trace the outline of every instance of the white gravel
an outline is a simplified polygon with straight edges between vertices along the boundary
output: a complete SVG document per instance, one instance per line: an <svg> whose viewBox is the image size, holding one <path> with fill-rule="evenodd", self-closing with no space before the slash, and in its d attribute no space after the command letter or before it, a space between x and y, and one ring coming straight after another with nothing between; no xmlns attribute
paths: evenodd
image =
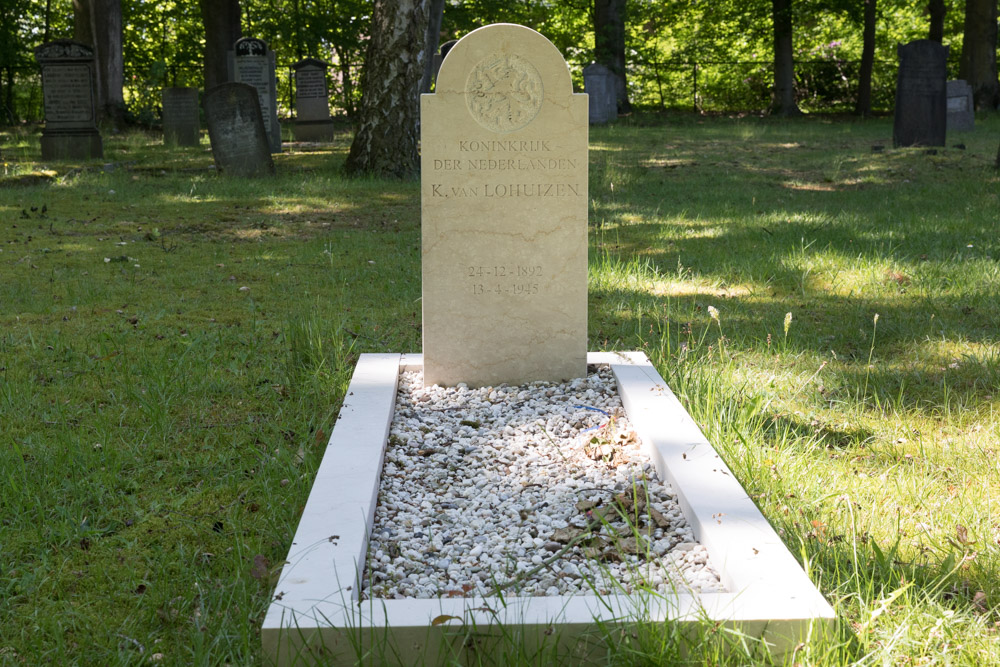
<svg viewBox="0 0 1000 667"><path fill-rule="evenodd" d="M661 483L624 414L611 370L597 367L585 378L562 384L540 382L516 387L457 388L423 387L421 373L402 373L388 444L361 597L416 598L483 596L502 588L505 595L564 595L579 592L630 592L639 587L666 593L673 590L724 591L703 547L697 544L669 486Z"/></svg>

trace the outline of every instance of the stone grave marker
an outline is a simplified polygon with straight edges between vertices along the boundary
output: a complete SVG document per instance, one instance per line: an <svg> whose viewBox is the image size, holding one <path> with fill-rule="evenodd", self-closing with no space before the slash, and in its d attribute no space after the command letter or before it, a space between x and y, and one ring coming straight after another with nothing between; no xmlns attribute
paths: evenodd
<svg viewBox="0 0 1000 667"><path fill-rule="evenodd" d="M893 132L894 146L944 146L946 142L946 64L949 48L931 40L917 40L904 45L898 45L897 50L899 59Z"/></svg>
<svg viewBox="0 0 1000 667"><path fill-rule="evenodd" d="M193 87L170 87L162 89L161 96L164 144L183 146L198 146L200 142L200 126L198 102L198 89Z"/></svg>
<svg viewBox="0 0 1000 667"><path fill-rule="evenodd" d="M36 62L41 66L45 125L41 139L42 158L46 160L99 158L103 156L102 140L96 124L96 119L94 54L91 46L70 40L56 40L38 46L34 51Z"/></svg>
<svg viewBox="0 0 1000 667"><path fill-rule="evenodd" d="M219 85L206 92L204 99L205 113L213 155L217 169L222 173L243 176L269 175L274 173L274 167L265 126L257 97L257 90L248 84L230 82Z"/></svg>
<svg viewBox="0 0 1000 667"><path fill-rule="evenodd" d="M233 81L254 86L258 90L259 103L267 132L271 153L281 153L281 130L277 114L276 60L274 52L269 49L265 41L255 38L245 37L235 42L230 62Z"/></svg>
<svg viewBox="0 0 1000 667"><path fill-rule="evenodd" d="M328 89L326 75L329 64L316 58L306 58L292 65L295 74L296 92L296 118L293 130L296 141L331 141L333 136L333 122L330 116Z"/></svg>
<svg viewBox="0 0 1000 667"><path fill-rule="evenodd" d="M583 70L585 92L589 95L589 123L594 124L604 124L617 119L616 77L610 69L600 63L592 63Z"/></svg>
<svg viewBox="0 0 1000 667"><path fill-rule="evenodd" d="M975 115L974 110L973 93L971 85L966 80L952 80L947 82L946 88L947 102L947 115L946 126L948 132L957 131L970 131L974 129Z"/></svg>
<svg viewBox="0 0 1000 667"><path fill-rule="evenodd" d="M503 24L476 29L457 43L442 64L434 94L421 96L422 283L424 384L483 386L502 383L519 384L539 380L560 381L586 375L587 335L588 96L573 93L569 71L559 51L543 35L522 26Z"/></svg>

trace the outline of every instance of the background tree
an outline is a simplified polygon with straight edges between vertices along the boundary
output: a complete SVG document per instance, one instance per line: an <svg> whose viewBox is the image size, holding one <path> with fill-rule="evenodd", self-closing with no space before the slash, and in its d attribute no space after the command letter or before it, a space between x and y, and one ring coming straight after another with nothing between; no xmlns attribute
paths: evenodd
<svg viewBox="0 0 1000 667"><path fill-rule="evenodd" d="M616 75L616 94L619 114L631 113L631 105L629 101L626 76L625 31L627 0L594 0L593 16L594 24L595 62L605 66Z"/></svg>
<svg viewBox="0 0 1000 667"><path fill-rule="evenodd" d="M960 60L959 77L965 80L972 86L974 101L976 109L996 110L1000 104L1000 83L998 79L997 59L998 33L998 0L966 0L963 44Z"/></svg>
<svg viewBox="0 0 1000 667"><path fill-rule="evenodd" d="M204 66L204 84L206 90L228 81L228 69L227 54L235 42L242 37L240 0L198 0L205 31Z"/></svg>
<svg viewBox="0 0 1000 667"><path fill-rule="evenodd" d="M783 116L799 115L801 112L796 103L793 46L792 0L772 0L772 7L774 62L774 83L772 95L771 113Z"/></svg>
<svg viewBox="0 0 1000 667"><path fill-rule="evenodd" d="M346 162L348 172L403 177L419 174L418 138L419 104L418 94L425 56L424 52L430 0L376 0L372 17L371 34L361 80L362 95L355 136Z"/></svg>
<svg viewBox="0 0 1000 667"><path fill-rule="evenodd" d="M98 118L111 123L116 130L124 126L126 113L123 90L124 76L124 62L122 42L122 9L121 0L73 0L74 18L74 40L93 46L95 56L96 102Z"/></svg>
<svg viewBox="0 0 1000 667"><path fill-rule="evenodd" d="M927 8L929 19L928 39L939 43L943 43L944 35L944 26L946 11L946 6L944 0L929 0Z"/></svg>
<svg viewBox="0 0 1000 667"><path fill-rule="evenodd" d="M425 43L425 58L423 74L420 86L420 93L431 93L431 84L434 73L434 56L438 50L445 0L430 0L428 20Z"/></svg>
<svg viewBox="0 0 1000 667"><path fill-rule="evenodd" d="M877 0L863 0L863 43L861 61L859 66L858 89L855 113L862 116L870 116L872 111L872 80L876 43Z"/></svg>

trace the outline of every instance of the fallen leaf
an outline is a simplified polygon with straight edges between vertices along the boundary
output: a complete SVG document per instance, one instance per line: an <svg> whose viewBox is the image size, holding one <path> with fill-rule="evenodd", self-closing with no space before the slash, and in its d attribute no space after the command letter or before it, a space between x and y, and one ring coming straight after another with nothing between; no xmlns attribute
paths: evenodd
<svg viewBox="0 0 1000 667"><path fill-rule="evenodd" d="M456 616L442 614L436 617L432 621L432 626L437 626L445 623L451 620L461 620L461 618Z"/></svg>
<svg viewBox="0 0 1000 667"><path fill-rule="evenodd" d="M250 571L252 577L258 580L262 580L267 576L270 563L268 559L263 554L259 554L255 556L254 555L253 564Z"/></svg>
<svg viewBox="0 0 1000 667"><path fill-rule="evenodd" d="M968 534L967 528L961 524L956 524L956 532L957 538L960 544L965 545L969 545L977 543L973 540L970 540Z"/></svg>
<svg viewBox="0 0 1000 667"><path fill-rule="evenodd" d="M654 524L660 528L667 528L671 526L671 522L661 513L652 507L650 505L647 510Z"/></svg>

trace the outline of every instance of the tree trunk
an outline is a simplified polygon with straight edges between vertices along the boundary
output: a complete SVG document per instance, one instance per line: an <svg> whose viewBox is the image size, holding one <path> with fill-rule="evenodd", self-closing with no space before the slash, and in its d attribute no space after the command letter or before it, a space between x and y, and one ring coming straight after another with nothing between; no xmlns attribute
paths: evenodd
<svg viewBox="0 0 1000 667"><path fill-rule="evenodd" d="M871 115L871 104L872 82L875 48L877 5L877 0L864 0L864 14L863 47L859 73L859 82L855 113L863 117Z"/></svg>
<svg viewBox="0 0 1000 667"><path fill-rule="evenodd" d="M362 95L357 129L346 164L347 172L399 177L413 176L419 173L418 136L419 106L418 92L424 64L426 32L430 0L376 0L371 21L371 34L361 78Z"/></svg>
<svg viewBox="0 0 1000 667"><path fill-rule="evenodd" d="M946 8L944 0L929 0L928 4L929 22L929 26L928 39L943 44L944 22Z"/></svg>
<svg viewBox="0 0 1000 667"><path fill-rule="evenodd" d="M772 0L772 10L774 45L774 83L770 113L787 117L801 114L795 99L794 61L793 56L792 0Z"/></svg>
<svg viewBox="0 0 1000 667"><path fill-rule="evenodd" d="M235 42L242 37L240 4L238 0L198 0L205 32L204 73L205 91L228 81L228 52L232 49Z"/></svg>
<svg viewBox="0 0 1000 667"><path fill-rule="evenodd" d="M960 61L960 77L968 82L972 87L975 106L976 110L996 110L1000 104L1000 82L998 78L997 58L998 32L998 0L966 0L963 45Z"/></svg>
<svg viewBox="0 0 1000 667"><path fill-rule="evenodd" d="M340 71L344 110L348 117L353 117L356 111L353 101L354 89L350 62L347 50L334 45L333 48L337 56L337 60Z"/></svg>
<svg viewBox="0 0 1000 667"><path fill-rule="evenodd" d="M424 56L424 69L420 87L420 93L429 93L434 72L434 56L438 50L444 5L444 0L430 0L428 25L427 26Z"/></svg>
<svg viewBox="0 0 1000 667"><path fill-rule="evenodd" d="M627 90L625 47L625 23L627 8L627 0L594 0L595 62L604 65L616 75L616 92L619 114L626 114L632 112Z"/></svg>
<svg viewBox="0 0 1000 667"><path fill-rule="evenodd" d="M74 16L74 36L76 40L92 45L94 50L95 66L96 109L99 120L110 122L114 131L122 129L125 123L125 107L123 93L124 67L122 47L122 19L121 0L73 0Z"/></svg>

